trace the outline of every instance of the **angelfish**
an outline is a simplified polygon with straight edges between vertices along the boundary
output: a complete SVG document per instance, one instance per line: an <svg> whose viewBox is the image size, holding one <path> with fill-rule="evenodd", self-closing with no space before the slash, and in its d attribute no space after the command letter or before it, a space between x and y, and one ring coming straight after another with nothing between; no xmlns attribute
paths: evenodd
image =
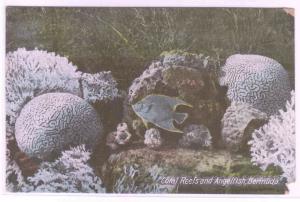
<svg viewBox="0 0 300 202"><path fill-rule="evenodd" d="M181 124L187 119L188 115L187 113L183 113L175 112L177 106L184 105L189 107L193 107L193 106L178 98L171 97L163 95L156 95L152 94L147 96L133 105L132 106L135 113L142 119L144 124L148 129L148 124L149 122L159 127L168 131L182 133L184 132L174 127L173 121L175 121L179 124Z"/></svg>

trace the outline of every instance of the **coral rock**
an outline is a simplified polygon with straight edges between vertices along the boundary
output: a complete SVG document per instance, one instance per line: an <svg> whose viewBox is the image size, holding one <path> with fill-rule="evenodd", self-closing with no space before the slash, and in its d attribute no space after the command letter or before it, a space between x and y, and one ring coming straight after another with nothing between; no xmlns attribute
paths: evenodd
<svg viewBox="0 0 300 202"><path fill-rule="evenodd" d="M18 145L21 150L30 156L45 159L60 152L70 146L75 146L81 144L86 144L90 147L93 147L101 137L102 129L100 118L94 108L84 100L74 95L65 93L48 93L37 97L30 101L22 110L17 120L16 125L15 134Z"/></svg>
<svg viewBox="0 0 300 202"><path fill-rule="evenodd" d="M109 133L106 139L106 145L110 147L112 150L116 150L120 148L120 146L124 146L128 144L129 144L132 134L128 131L128 127L126 123L121 123L117 125L117 131L116 131Z"/></svg>
<svg viewBox="0 0 300 202"><path fill-rule="evenodd" d="M134 121L139 119L133 111L131 106L147 96L147 95L154 94L164 95L172 97L177 97L193 106L192 110L187 107L178 107L178 112L184 112L189 114L189 118L185 122L182 127L189 124L200 123L208 127L213 137L217 142L220 138L220 130L219 126L227 105L224 99L223 92L218 84L217 78L213 70L214 66L210 63L203 65L203 64L207 58L199 55L198 60L195 55L186 56L186 53L179 52L164 53L161 62L154 62L137 78L133 82L129 89L128 95L124 102L124 122L128 123L129 127L133 130L134 134L140 134L141 132L132 128ZM170 63L168 58L164 63L164 58L169 57L179 57L181 55L187 60L172 60ZM138 128L142 131L144 129ZM168 133L164 131L163 133Z"/></svg>
<svg viewBox="0 0 300 202"><path fill-rule="evenodd" d="M203 125L197 125L193 124L188 126L183 129L184 133L182 137L179 141L179 145L182 147L199 149L198 148L208 147L211 146L211 140L212 138L210 132L207 127L206 127Z"/></svg>
<svg viewBox="0 0 300 202"><path fill-rule="evenodd" d="M144 143L147 147L154 149L155 148L159 148L163 143L163 141L161 137L160 132L159 130L155 128L152 128L150 129L145 132L145 136Z"/></svg>
<svg viewBox="0 0 300 202"><path fill-rule="evenodd" d="M227 86L228 88L227 96L231 101L244 102L251 104L255 108L270 115L278 113L278 109L283 109L287 100L289 100L291 88L290 85L289 76L286 70L276 61L270 58L258 55L241 55L237 54L229 57L226 61L225 65L221 67L221 69L219 81L221 86Z"/></svg>
<svg viewBox="0 0 300 202"><path fill-rule="evenodd" d="M181 50L171 50L173 51L168 51L161 53L162 63L165 66L170 65L168 66L176 65L187 66L192 67L197 69L201 69L210 67L212 62L214 62L209 56L205 56L202 54L197 55L199 54L185 52Z"/></svg>
<svg viewBox="0 0 300 202"><path fill-rule="evenodd" d="M116 136L115 140L117 144L121 145L125 145L129 143L131 137L131 133L129 133L127 124L125 123L119 123L117 127Z"/></svg>
<svg viewBox="0 0 300 202"><path fill-rule="evenodd" d="M84 73L81 78L82 88L83 94L83 98L89 102L90 103L94 103L94 102L114 100L115 98L119 96L118 89L116 88L117 84L117 83L112 76L111 72L109 71L107 72L101 72L94 74L92 74Z"/></svg>
<svg viewBox="0 0 300 202"><path fill-rule="evenodd" d="M258 128L265 124L268 118L267 114L260 111L254 108L250 105L246 103L242 103L232 102L230 107L228 107L226 111L222 120L222 129L221 133L222 139L225 144L225 147L230 150L236 152L242 149L247 149L247 143L250 139L253 131Z"/></svg>

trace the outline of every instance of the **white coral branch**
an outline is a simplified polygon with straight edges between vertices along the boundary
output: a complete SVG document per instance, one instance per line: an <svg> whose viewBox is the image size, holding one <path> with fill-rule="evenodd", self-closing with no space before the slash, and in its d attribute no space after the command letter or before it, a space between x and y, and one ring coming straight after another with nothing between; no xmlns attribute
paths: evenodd
<svg viewBox="0 0 300 202"><path fill-rule="evenodd" d="M252 140L248 142L251 146L250 152L251 150L252 161L257 165L261 166L262 169L266 169L269 165L273 164L282 168L283 172L283 177L287 178L288 182L293 182L295 179L295 94L293 90L291 93L291 101L286 102L286 111L282 110L279 110L279 115L271 116L269 122L259 129L254 131L252 135Z"/></svg>
<svg viewBox="0 0 300 202"><path fill-rule="evenodd" d="M105 192L105 188L101 187L102 182L100 178L96 176L92 168L88 165L88 161L90 158L91 153L87 151L84 145L81 145L76 147L69 150L63 152L61 157L55 161L51 163L47 162L42 163L40 168L36 174L32 177L28 177L28 185L23 188L23 191L30 192L76 192L97 193L101 193Z"/></svg>

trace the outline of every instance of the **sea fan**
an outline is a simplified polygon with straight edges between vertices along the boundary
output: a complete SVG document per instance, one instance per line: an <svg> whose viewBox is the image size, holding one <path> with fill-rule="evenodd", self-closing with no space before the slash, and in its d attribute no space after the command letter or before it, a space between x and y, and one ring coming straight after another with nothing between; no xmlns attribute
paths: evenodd
<svg viewBox="0 0 300 202"><path fill-rule="evenodd" d="M295 94L293 90L291 93L291 101L286 102L286 110L279 110L279 115L271 116L269 122L263 126L259 129L254 131L252 135L252 140L248 142L251 146L250 152L251 150L252 161L255 165L259 165L264 171L269 165L273 164L282 168L283 172L283 177L286 177L288 182L292 182L295 181L295 168L296 164L295 159Z"/></svg>

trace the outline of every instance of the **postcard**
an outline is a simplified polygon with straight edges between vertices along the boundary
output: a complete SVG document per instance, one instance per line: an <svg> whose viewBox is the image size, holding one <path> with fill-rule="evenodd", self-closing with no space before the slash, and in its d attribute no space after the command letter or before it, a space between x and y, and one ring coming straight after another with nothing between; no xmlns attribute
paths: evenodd
<svg viewBox="0 0 300 202"><path fill-rule="evenodd" d="M231 194L290 195L289 185L296 181L295 76L295 17L294 8L226 7L110 7L6 6L5 90L6 114L6 193L83 193L120 194L197 194Z"/></svg>

